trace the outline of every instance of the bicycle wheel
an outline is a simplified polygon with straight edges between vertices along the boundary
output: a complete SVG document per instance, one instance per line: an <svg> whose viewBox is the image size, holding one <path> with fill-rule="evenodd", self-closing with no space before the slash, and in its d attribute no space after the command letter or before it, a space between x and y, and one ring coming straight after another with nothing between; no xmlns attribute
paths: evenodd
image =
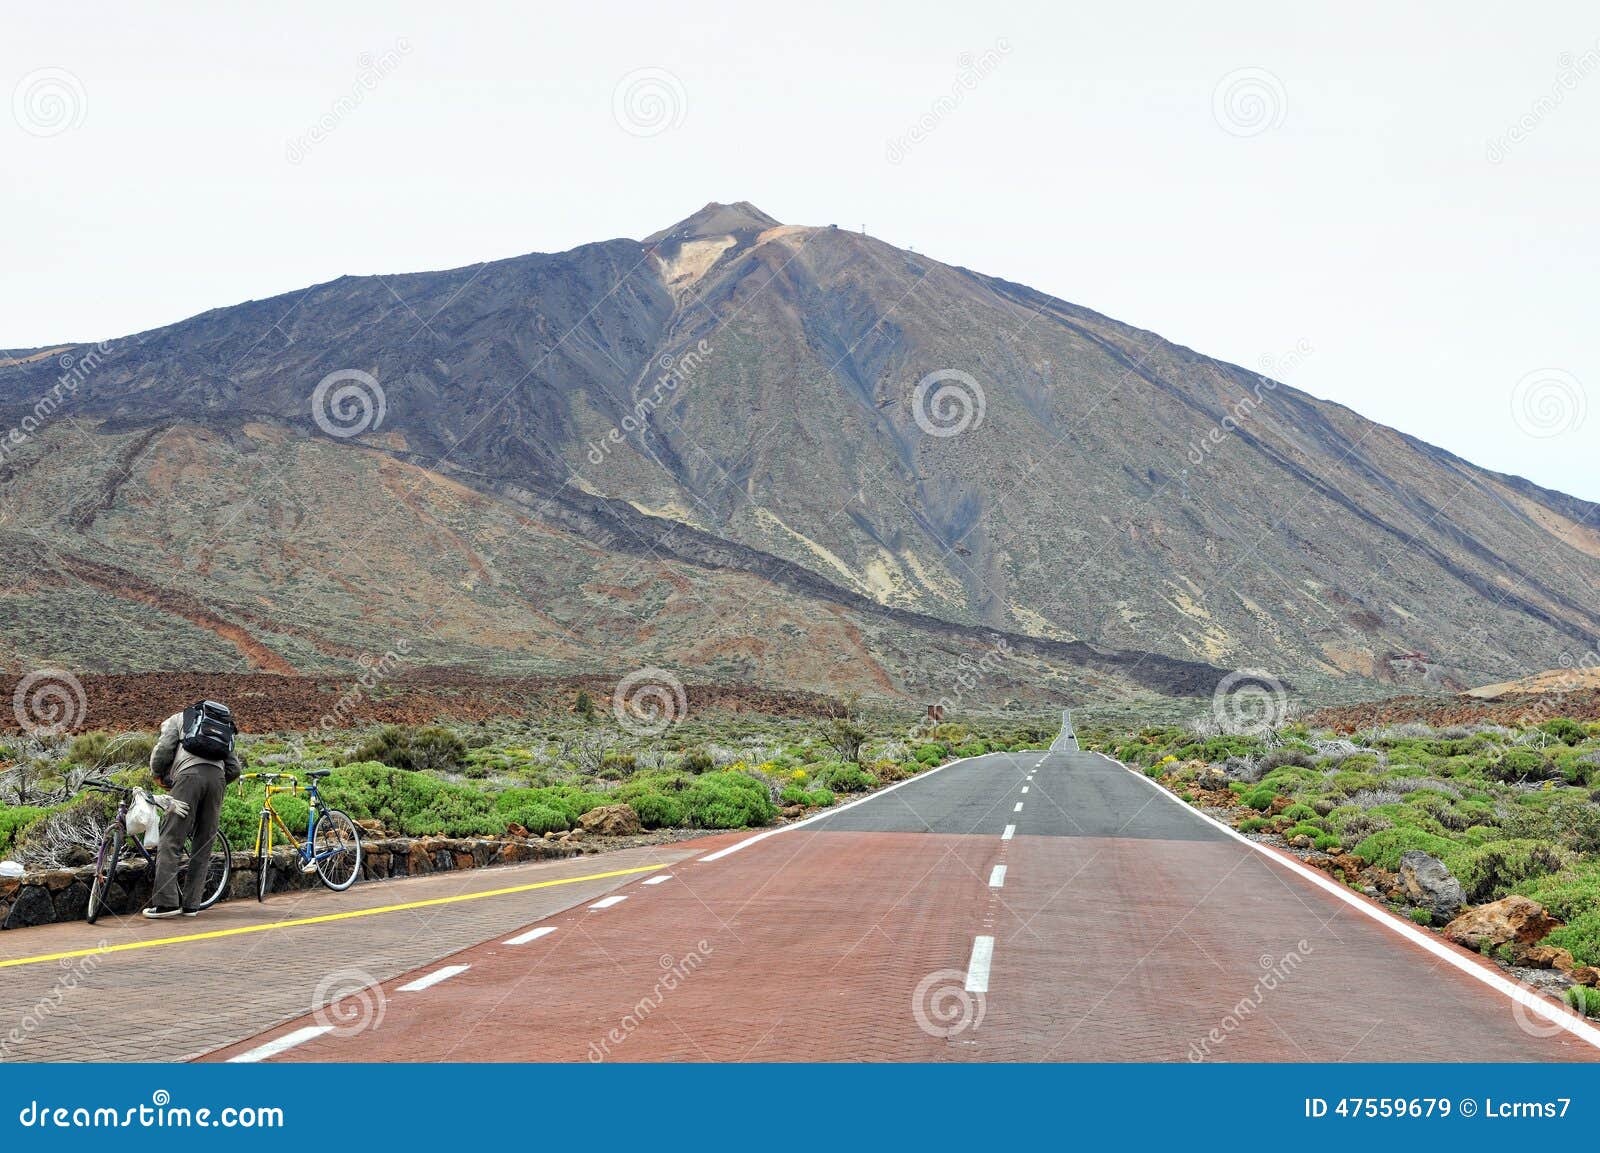
<svg viewBox="0 0 1600 1153"><path fill-rule="evenodd" d="M211 907L226 894L231 876L232 848L223 832L219 829L216 834L212 849L212 853L208 869L208 880L204 890L204 896L198 908L203 910Z"/></svg>
<svg viewBox="0 0 1600 1153"><path fill-rule="evenodd" d="M258 901L263 903L268 889L271 862L270 849L271 825L269 816L263 815L258 831L257 884Z"/></svg>
<svg viewBox="0 0 1600 1153"><path fill-rule="evenodd" d="M125 836L125 830L119 825L113 824L103 834L97 855L95 871L92 882L86 919L89 924L95 924L102 912L109 912L109 889L115 878L116 870Z"/></svg>
<svg viewBox="0 0 1600 1153"><path fill-rule="evenodd" d="M187 854L176 875L180 893L187 893L187 879L191 870L197 867L205 869L207 877L201 902L196 909L207 909L217 902L226 891L231 872L231 849L222 830L218 830L209 846L197 847L192 844L187 846Z"/></svg>
<svg viewBox="0 0 1600 1153"><path fill-rule="evenodd" d="M359 828L349 816L340 810L324 809L320 812L311 847L313 860L318 874L329 889L343 891L349 888L360 875L362 849Z"/></svg>

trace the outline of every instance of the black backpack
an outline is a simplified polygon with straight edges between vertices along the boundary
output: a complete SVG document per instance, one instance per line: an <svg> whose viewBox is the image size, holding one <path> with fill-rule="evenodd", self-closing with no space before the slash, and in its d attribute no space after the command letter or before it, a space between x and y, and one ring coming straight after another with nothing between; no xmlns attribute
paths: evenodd
<svg viewBox="0 0 1600 1153"><path fill-rule="evenodd" d="M219 702L203 700L185 709L182 718L180 742L184 750L199 758L221 762L232 752L236 727L230 710Z"/></svg>

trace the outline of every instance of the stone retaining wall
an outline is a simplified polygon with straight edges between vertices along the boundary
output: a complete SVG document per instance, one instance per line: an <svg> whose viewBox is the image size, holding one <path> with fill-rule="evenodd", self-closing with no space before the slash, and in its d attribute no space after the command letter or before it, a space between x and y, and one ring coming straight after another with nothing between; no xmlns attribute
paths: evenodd
<svg viewBox="0 0 1600 1153"><path fill-rule="evenodd" d="M581 855L579 846L549 839L363 838L362 881L370 881ZM23 875L19 878L0 878L0 930L85 919L94 870L92 866ZM152 869L137 856L134 862L122 862L111 891L110 912L117 915L136 913L150 902L153 884ZM320 880L302 874L292 849L276 851L269 892L281 892L316 887ZM252 853L234 852L228 899L254 898L257 887L257 863Z"/></svg>

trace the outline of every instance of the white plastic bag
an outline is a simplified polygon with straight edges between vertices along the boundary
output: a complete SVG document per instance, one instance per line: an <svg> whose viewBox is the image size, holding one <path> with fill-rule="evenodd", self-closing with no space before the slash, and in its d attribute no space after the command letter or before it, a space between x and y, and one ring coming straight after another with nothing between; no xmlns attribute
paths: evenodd
<svg viewBox="0 0 1600 1153"><path fill-rule="evenodd" d="M155 852L159 844L161 811L150 794L141 789L135 789L127 812L126 823L129 834L140 839L147 852Z"/></svg>

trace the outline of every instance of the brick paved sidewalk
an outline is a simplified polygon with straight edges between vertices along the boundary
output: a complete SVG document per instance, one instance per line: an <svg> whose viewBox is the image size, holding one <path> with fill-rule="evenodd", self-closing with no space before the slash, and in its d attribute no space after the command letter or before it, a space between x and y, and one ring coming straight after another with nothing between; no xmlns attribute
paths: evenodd
<svg viewBox="0 0 1600 1153"><path fill-rule="evenodd" d="M624 875L321 923L0 968L0 1061L184 1060L311 1010L318 985L389 978L489 937L514 930L573 904L592 900L634 878ZM199 916L154 922L137 917L40 927L0 933L0 965L12 959L261 926L283 921L428 901L677 861L730 839L715 837L554 861L357 885L344 894L318 889L269 897L266 903L230 900Z"/></svg>

